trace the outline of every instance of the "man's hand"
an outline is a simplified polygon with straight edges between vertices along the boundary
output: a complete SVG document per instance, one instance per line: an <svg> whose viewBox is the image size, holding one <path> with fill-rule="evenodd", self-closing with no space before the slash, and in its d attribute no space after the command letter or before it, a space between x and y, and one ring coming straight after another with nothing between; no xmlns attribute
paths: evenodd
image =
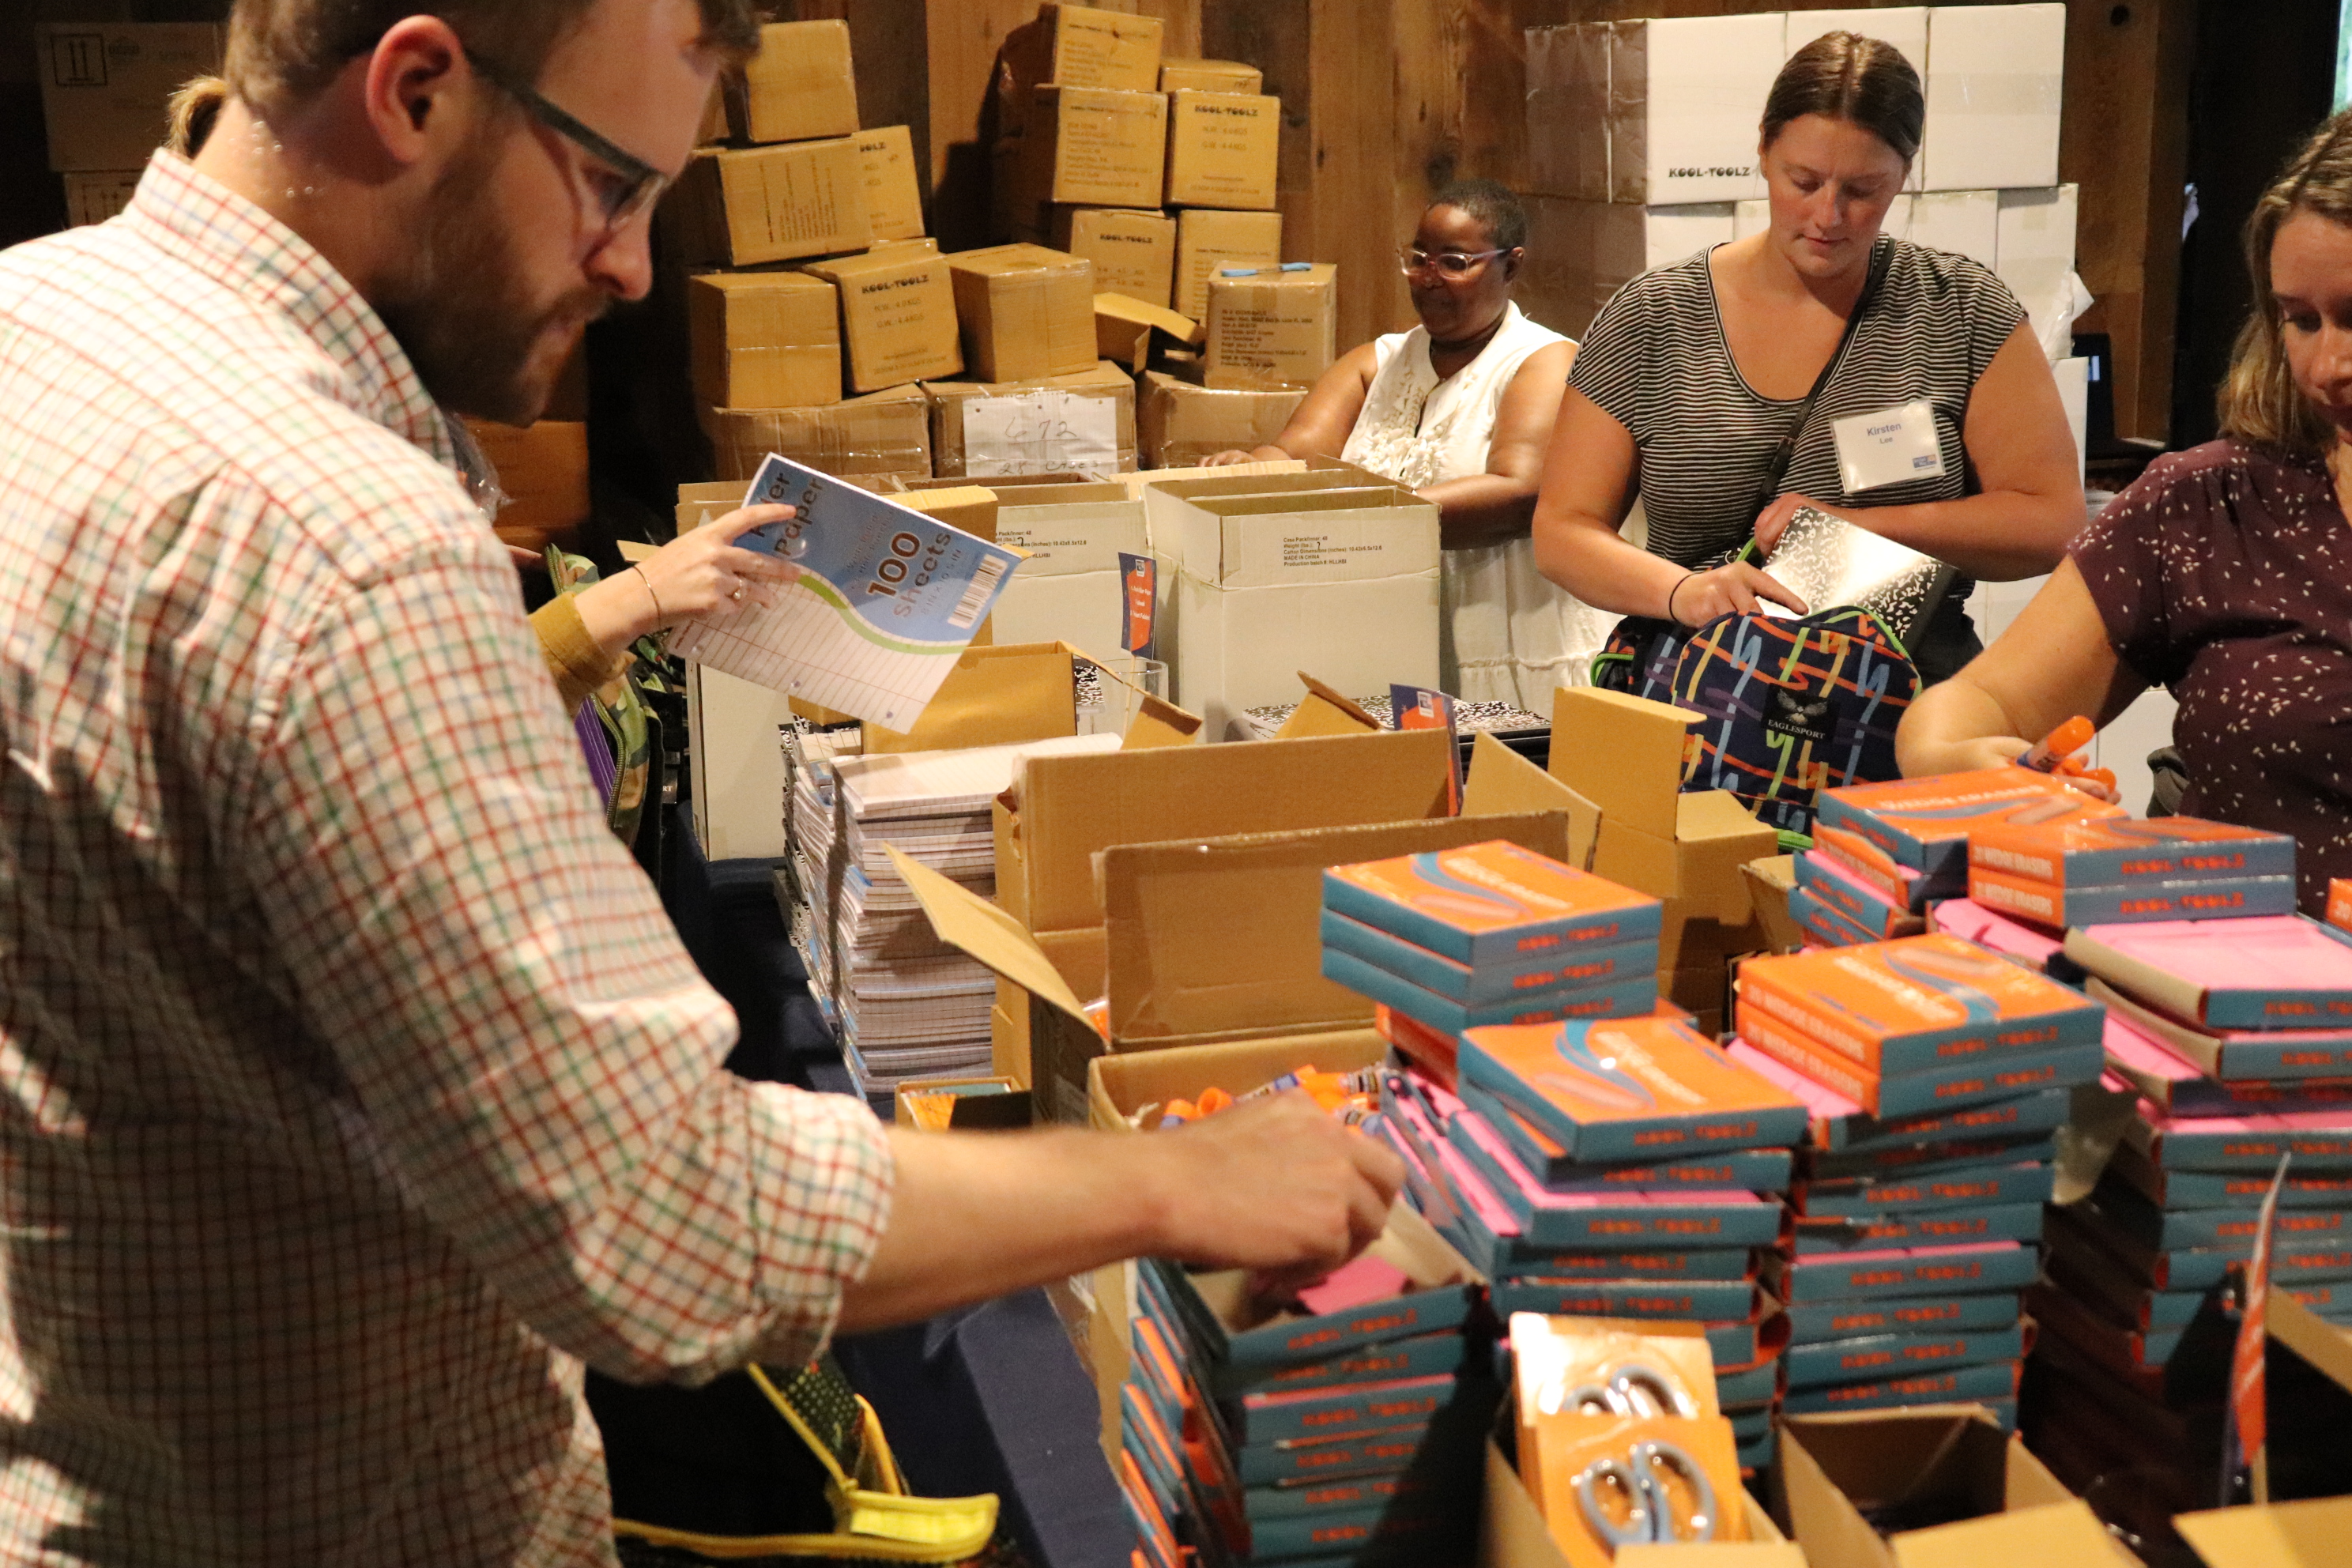
<svg viewBox="0 0 2352 1568"><path fill-rule="evenodd" d="M1224 1268L1247 1268L1310 1281L1344 1263L1379 1237L1405 1172L1394 1153L1355 1130L1342 1126L1303 1094L1286 1094L1236 1106L1179 1129L1147 1134L1145 1147L1163 1160L1162 1254L1189 1263Z"/></svg>

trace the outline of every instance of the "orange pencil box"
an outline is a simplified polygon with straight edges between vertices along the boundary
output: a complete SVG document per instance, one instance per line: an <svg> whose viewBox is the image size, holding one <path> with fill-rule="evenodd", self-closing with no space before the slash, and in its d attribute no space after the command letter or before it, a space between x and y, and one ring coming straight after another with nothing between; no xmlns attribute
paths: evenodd
<svg viewBox="0 0 2352 1568"><path fill-rule="evenodd" d="M2001 824L2093 820L2125 816L2124 808L2084 795L2053 775L2014 766L1825 790L1818 796L1817 816L1820 826L1855 836L1899 864L1935 877L1957 879L1964 863L1969 835Z"/></svg>

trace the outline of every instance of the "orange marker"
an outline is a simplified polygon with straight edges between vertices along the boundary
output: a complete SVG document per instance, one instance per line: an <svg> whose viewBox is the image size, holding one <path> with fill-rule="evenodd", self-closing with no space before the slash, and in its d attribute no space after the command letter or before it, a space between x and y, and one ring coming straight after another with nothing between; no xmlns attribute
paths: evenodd
<svg viewBox="0 0 2352 1568"><path fill-rule="evenodd" d="M2065 760L2089 744L2096 733L2095 724L2086 717L2077 715L2065 721L2017 759L2019 764L2047 773L2059 773Z"/></svg>

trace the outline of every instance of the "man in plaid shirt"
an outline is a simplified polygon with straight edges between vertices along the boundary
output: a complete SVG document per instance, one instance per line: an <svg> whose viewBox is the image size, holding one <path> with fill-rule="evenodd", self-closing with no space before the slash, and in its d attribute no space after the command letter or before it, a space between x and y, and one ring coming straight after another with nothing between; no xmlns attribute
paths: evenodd
<svg viewBox="0 0 2352 1568"><path fill-rule="evenodd" d="M881 1326L1143 1251L1285 1271L1326 1268L1375 1235L1400 1173L1391 1159L1297 1103L1272 1103L1148 1139L1059 1132L996 1140L886 1133L857 1101L735 1081L720 1071L735 1021L688 963L647 884L604 826L496 540L460 489L443 408L527 422L590 317L648 287L645 212L688 154L716 68L753 42L745 0L478 0L415 16L373 0L237 0L230 27L231 100L194 164L160 153L123 217L0 255L0 1555L11 1561L166 1564L610 1562L601 1446L580 1398L583 1362L626 1379L698 1381L756 1358L791 1363L840 1329Z"/></svg>

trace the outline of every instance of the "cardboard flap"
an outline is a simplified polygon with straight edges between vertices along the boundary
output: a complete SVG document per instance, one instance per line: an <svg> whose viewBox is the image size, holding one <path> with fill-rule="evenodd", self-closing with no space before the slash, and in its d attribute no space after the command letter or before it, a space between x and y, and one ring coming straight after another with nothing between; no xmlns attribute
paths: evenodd
<svg viewBox="0 0 2352 1568"><path fill-rule="evenodd" d="M2117 1545L2086 1504L2071 1500L1899 1534L1890 1540L1896 1568L1984 1568L1988 1564L2063 1564L2067 1568L2095 1568L2101 1563L2124 1564L2137 1561Z"/></svg>
<svg viewBox="0 0 2352 1568"><path fill-rule="evenodd" d="M1613 1561L1622 1568L1808 1568L1802 1550L1790 1542L1715 1542L1636 1543L1621 1549Z"/></svg>
<svg viewBox="0 0 2352 1568"><path fill-rule="evenodd" d="M1789 911L1788 900L1795 886L1795 856L1782 855L1744 862L1740 870L1748 882L1751 901L1763 927L1772 952L1793 952L1803 945L1803 927Z"/></svg>
<svg viewBox="0 0 2352 1568"><path fill-rule="evenodd" d="M1297 676L1307 689L1307 695L1276 732L1275 739L1285 740L1320 736L1380 732L1384 727L1359 704L1303 670Z"/></svg>
<svg viewBox="0 0 2352 1568"><path fill-rule="evenodd" d="M1584 795L1516 752L1491 733L1479 732L1474 741L1471 765L1463 804L1463 816L1479 816L1565 810L1569 819L1567 865L1590 870L1602 819L1601 808Z"/></svg>
<svg viewBox="0 0 2352 1568"><path fill-rule="evenodd" d="M1129 751L1193 744L1198 742L1203 726L1203 720L1148 693L1142 696L1139 710L1126 732L1121 750Z"/></svg>
<svg viewBox="0 0 2352 1568"><path fill-rule="evenodd" d="M2180 1515L2173 1521L2180 1535L2211 1568L2332 1568L2352 1559L2352 1496L2282 1503L2260 1507L2240 1507ZM2285 1297L2275 1292L2270 1299L2273 1310Z"/></svg>
<svg viewBox="0 0 2352 1568"><path fill-rule="evenodd" d="M1165 333L1186 346L1198 347L1205 341L1205 330L1201 324L1176 311L1115 292L1105 291L1094 295L1094 309L1098 321L1107 318Z"/></svg>
<svg viewBox="0 0 2352 1568"><path fill-rule="evenodd" d="M1700 720L1697 714L1669 705L1586 687L1558 689L1555 697L1549 771L1597 804L1607 821L1663 840L1675 837L1687 731Z"/></svg>
<svg viewBox="0 0 2352 1568"><path fill-rule="evenodd" d="M1060 643L971 647L962 654L910 731L899 732L869 722L864 726L865 750L869 753L940 750L1019 743L1067 736L1076 732L1074 650Z"/></svg>
<svg viewBox="0 0 2352 1568"><path fill-rule="evenodd" d="M1151 489L1166 485L1209 478L1263 477L1307 473L1308 465L1299 459L1274 459L1217 467L1194 467L1154 469L1119 476L1111 481L1123 485L1130 497L1141 499Z"/></svg>
<svg viewBox="0 0 2352 1568"><path fill-rule="evenodd" d="M2284 1290L2273 1290L2269 1298L2266 1332L2343 1388L2352 1392L2352 1332L2320 1317ZM2352 1553L2352 1542L2347 1542L2347 1553Z"/></svg>
<svg viewBox="0 0 2352 1568"><path fill-rule="evenodd" d="M1566 819L1551 813L1501 817L1438 817L1409 822L1107 847L1102 854L1102 900L1108 941L1109 1036L1122 1047L1185 1036L1349 1023L1372 1016L1370 999L1321 976L1322 872L1328 867L1503 839L1558 859L1567 850Z"/></svg>
<svg viewBox="0 0 2352 1568"><path fill-rule="evenodd" d="M1088 1097L1091 1125L1109 1131L1128 1129L1128 1118L1145 1106L1179 1098L1194 1099L1213 1085L1236 1095L1307 1066L1327 1072L1344 1072L1381 1065L1389 1056L1389 1042L1374 1030L1361 1029L1112 1054L1097 1058L1088 1066Z"/></svg>
<svg viewBox="0 0 2352 1568"><path fill-rule="evenodd" d="M886 847L892 863L905 879L940 938L982 963L994 973L1090 1027L1083 1005L1035 941L1013 916L890 846Z"/></svg>

